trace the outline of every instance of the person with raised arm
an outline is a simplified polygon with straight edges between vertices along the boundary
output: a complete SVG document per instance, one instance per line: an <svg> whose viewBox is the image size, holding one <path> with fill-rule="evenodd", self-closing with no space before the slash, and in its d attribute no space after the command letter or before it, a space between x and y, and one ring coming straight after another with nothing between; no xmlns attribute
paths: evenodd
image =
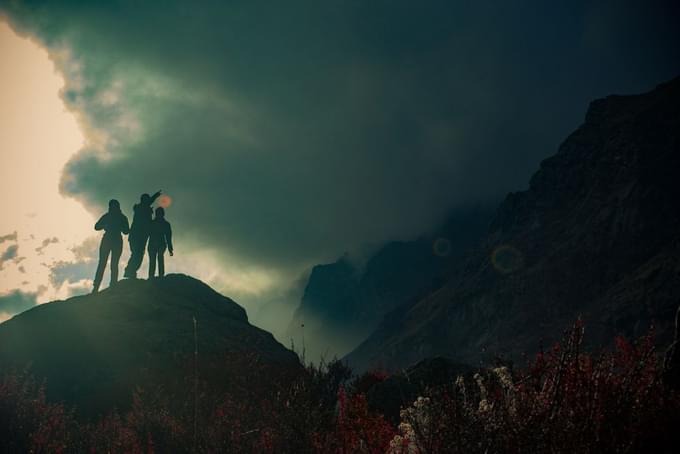
<svg viewBox="0 0 680 454"><path fill-rule="evenodd" d="M143 260L146 245L149 237L153 211L151 206L157 198L161 195L162 191L160 190L151 196L148 194L142 194L139 203L133 206L134 215L129 237L129 241L131 252L131 256L125 270L124 277L129 278L136 278L136 274Z"/></svg>

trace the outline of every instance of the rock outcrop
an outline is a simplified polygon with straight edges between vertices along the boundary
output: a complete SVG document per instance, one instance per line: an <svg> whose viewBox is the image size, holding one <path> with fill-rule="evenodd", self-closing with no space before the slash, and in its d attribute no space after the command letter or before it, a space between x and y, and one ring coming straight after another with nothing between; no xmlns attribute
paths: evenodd
<svg viewBox="0 0 680 454"><path fill-rule="evenodd" d="M99 293L40 305L0 324L0 370L24 369L27 365L38 380L45 380L48 399L75 405L80 415L91 416L129 407L135 386L163 389L168 395L181 396L191 391L195 372L205 389L223 393L255 376L253 383L265 384L261 377L268 375L273 383L290 374L295 375L301 367L297 356L277 342L271 334L249 324L245 310L233 301L221 295L202 282L184 275L175 274L149 280L125 280Z"/></svg>
<svg viewBox="0 0 680 454"><path fill-rule="evenodd" d="M588 342L603 346L616 334L636 336L646 333L653 323L659 343L667 345L672 336L672 321L680 295L680 77L645 94L630 96L612 96L592 102L583 124L564 141L557 154L543 161L526 191L509 194L499 208L486 238L468 260L449 276L445 286L412 305L404 305L388 314L375 332L346 358L359 369L375 366L402 367L429 356L444 355L463 362L476 363L498 355L516 359L556 340L567 326L580 315L585 320Z"/></svg>

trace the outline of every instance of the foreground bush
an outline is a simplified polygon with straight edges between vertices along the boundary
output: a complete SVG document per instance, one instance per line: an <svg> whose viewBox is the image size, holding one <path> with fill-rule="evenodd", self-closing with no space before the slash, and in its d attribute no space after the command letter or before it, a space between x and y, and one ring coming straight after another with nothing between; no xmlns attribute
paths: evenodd
<svg viewBox="0 0 680 454"><path fill-rule="evenodd" d="M539 354L525 368L516 370L504 366L450 378L449 383L424 390L423 395L401 410L400 421L396 427L368 405L365 395L388 379L384 373L369 372L349 382L350 371L338 360L319 367L308 367L297 379L264 395L250 392L246 382L230 394L212 395L204 384L193 382L189 392L181 395L151 387L136 390L131 409L121 414L115 412L96 421L77 421L72 410L46 401L44 387L25 372L11 372L0 378L0 452L34 452L179 453L183 452L334 453L548 453L677 452L680 423L680 398L661 381L661 365L650 335L631 344L618 337L614 349L594 356L582 350L583 328L578 322L553 349Z"/></svg>
<svg viewBox="0 0 680 454"><path fill-rule="evenodd" d="M551 351L539 353L526 369L515 371L501 367L478 373L471 378L458 377L452 386L432 390L401 412L400 434L391 441L392 453L462 452L486 452L519 453L531 452L562 453L677 452L680 446L677 434L680 427L680 402L677 394L669 391L661 380L661 364L654 350L651 335L633 344L617 337L614 350L594 356L582 351L583 327L578 322Z"/></svg>
<svg viewBox="0 0 680 454"><path fill-rule="evenodd" d="M0 453L55 452L78 451L80 447L76 443L78 439L79 432L72 412L66 410L64 406L59 404L51 404L46 401L44 386L36 382L32 376L26 371L14 371L0 377Z"/></svg>

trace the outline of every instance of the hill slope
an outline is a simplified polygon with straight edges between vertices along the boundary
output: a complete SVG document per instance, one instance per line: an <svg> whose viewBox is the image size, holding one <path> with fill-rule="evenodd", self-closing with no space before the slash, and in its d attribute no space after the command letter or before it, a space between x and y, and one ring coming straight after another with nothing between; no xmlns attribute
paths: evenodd
<svg viewBox="0 0 680 454"><path fill-rule="evenodd" d="M660 342L670 341L670 325L680 297L680 94L680 77L645 94L632 96L612 96L592 102L584 122L560 147L558 153L542 162L527 191L509 194L498 210L489 232L473 256L448 277L447 285L415 304L401 307L387 315L377 330L346 359L358 369L372 366L403 367L427 356L446 355L467 363L488 359L496 353L516 358L521 354L536 351L542 343L551 341L580 314L586 321L588 340L600 344L617 333L640 335L655 321Z"/></svg>
<svg viewBox="0 0 680 454"><path fill-rule="evenodd" d="M175 274L151 280L125 280L95 295L79 296L38 306L0 324L0 370L31 364L31 370L38 377L46 379L48 398L75 404L82 415L93 415L113 409L129 407L134 386L157 387L186 394L187 385L193 376L194 346L194 316L197 322L198 368L200 380L216 391L224 391L261 373L263 366L280 374L295 373L300 367L297 356L277 342L271 334L249 324L245 310L233 301L219 294L203 283L188 276ZM278 374L272 372L270 380L275 381Z"/></svg>

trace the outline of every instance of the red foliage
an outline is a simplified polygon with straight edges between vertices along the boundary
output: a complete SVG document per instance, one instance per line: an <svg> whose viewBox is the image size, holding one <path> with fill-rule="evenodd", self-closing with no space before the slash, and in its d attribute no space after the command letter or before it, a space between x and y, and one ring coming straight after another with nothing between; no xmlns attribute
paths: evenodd
<svg viewBox="0 0 680 454"><path fill-rule="evenodd" d="M334 430L328 432L316 434L314 448L317 453L336 453L340 454L351 453L385 453L390 441L395 434L394 428L380 415L369 413L367 402L364 394L356 394L348 396L343 387L338 392L338 414Z"/></svg>
<svg viewBox="0 0 680 454"><path fill-rule="evenodd" d="M614 350L594 357L582 351L583 327L578 322L552 350L539 353L525 370L515 372L499 369L480 372L474 385L466 385L452 393L432 392L429 426L423 427L414 424L419 445L425 452L498 452L509 453L532 452L640 452L644 450L661 450L678 443L674 428L680 423L680 398L665 388L661 380L661 363L655 354L651 334L632 344L621 338L616 338Z"/></svg>
<svg viewBox="0 0 680 454"><path fill-rule="evenodd" d="M373 370L366 372L355 379L352 384L352 389L354 393L364 394L371 388L375 385L384 382L388 378L388 374L384 371L380 370Z"/></svg>
<svg viewBox="0 0 680 454"><path fill-rule="evenodd" d="M381 372L371 372L356 378L346 390L342 384L349 378L349 370L336 361L323 367L310 367L298 378L262 394L253 393L246 382L236 383L231 394L212 395L203 384L182 395L152 387L136 390L131 409L121 415L115 412L90 423L78 422L63 405L47 402L43 388L27 372L11 372L0 378L0 452L106 452L110 453L197 452L310 452L327 453L440 452L455 453L494 452L507 453L534 452L664 452L670 446L679 446L680 399L677 393L665 387L661 379L661 364L654 350L651 334L633 343L616 337L614 349L594 356L582 350L583 328L579 321L552 349L540 353L522 370L495 369L483 370L473 377L451 377L450 385L427 390L427 396L402 412L403 425L398 428L403 438L394 438L398 430L367 406L365 393L388 377Z"/></svg>
<svg viewBox="0 0 680 454"><path fill-rule="evenodd" d="M61 453L78 449L75 443L77 439L74 434L78 428L71 412L66 410L62 404L51 404L46 401L44 385L38 385L34 379L25 371L15 371L0 377L0 452L50 452Z"/></svg>

